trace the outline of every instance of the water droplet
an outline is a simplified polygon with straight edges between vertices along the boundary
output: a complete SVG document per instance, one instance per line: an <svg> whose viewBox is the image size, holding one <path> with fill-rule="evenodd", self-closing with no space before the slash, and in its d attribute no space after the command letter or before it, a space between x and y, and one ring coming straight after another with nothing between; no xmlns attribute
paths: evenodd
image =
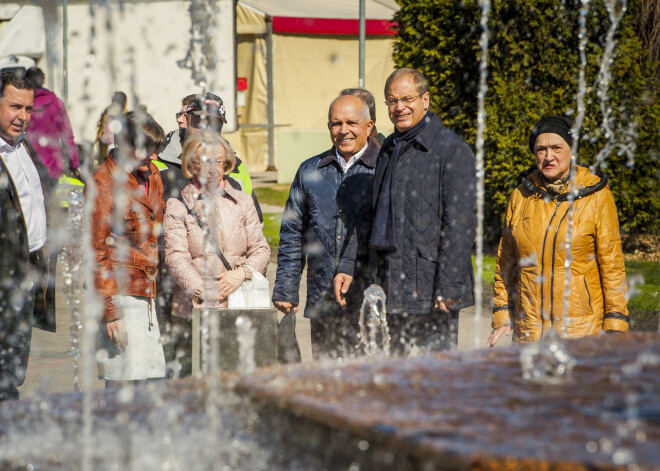
<svg viewBox="0 0 660 471"><path fill-rule="evenodd" d="M529 381L538 382L542 384L558 384L570 381L571 372L576 362L568 352L563 344L556 338L551 339L545 339L537 343L531 344L522 349L520 356L523 378Z"/></svg>
<svg viewBox="0 0 660 471"><path fill-rule="evenodd" d="M632 450L627 448L619 448L612 454L612 459L615 464L631 464L634 460L634 454Z"/></svg>

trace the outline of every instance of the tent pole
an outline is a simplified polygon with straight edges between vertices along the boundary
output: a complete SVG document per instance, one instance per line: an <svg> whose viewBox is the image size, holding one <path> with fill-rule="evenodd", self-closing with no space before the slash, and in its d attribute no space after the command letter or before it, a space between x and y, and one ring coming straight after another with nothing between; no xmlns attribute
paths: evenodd
<svg viewBox="0 0 660 471"><path fill-rule="evenodd" d="M266 66L267 98L267 134L268 156L268 161L267 170L272 171L276 170L275 157L275 139L274 132L275 128L274 119L274 79L273 64L274 60L273 53L273 29L272 18L267 15L266 18L267 31L266 40Z"/></svg>
<svg viewBox="0 0 660 471"><path fill-rule="evenodd" d="M365 83L365 49L366 27L365 0L360 0L359 9L359 87L364 89Z"/></svg>
<svg viewBox="0 0 660 471"><path fill-rule="evenodd" d="M65 107L67 106L68 102L68 0L63 0L63 45L63 99Z"/></svg>

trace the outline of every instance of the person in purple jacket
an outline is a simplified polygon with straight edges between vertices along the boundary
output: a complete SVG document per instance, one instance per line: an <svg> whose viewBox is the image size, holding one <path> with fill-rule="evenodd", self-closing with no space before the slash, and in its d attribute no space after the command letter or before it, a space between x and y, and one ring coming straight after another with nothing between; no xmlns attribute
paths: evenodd
<svg viewBox="0 0 660 471"><path fill-rule="evenodd" d="M46 77L42 70L36 67L31 67L25 72L25 77L35 88L35 101L31 121L26 133L30 143L47 169L50 179L57 179L62 176L67 168L75 178L80 178L79 170L80 164L77 150L69 119L63 103L53 92L42 87Z"/></svg>

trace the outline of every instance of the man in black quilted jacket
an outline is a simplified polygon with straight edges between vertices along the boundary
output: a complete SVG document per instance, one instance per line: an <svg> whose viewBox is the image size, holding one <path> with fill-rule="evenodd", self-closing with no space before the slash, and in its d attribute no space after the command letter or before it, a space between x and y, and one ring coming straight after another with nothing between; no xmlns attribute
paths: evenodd
<svg viewBox="0 0 660 471"><path fill-rule="evenodd" d="M406 357L415 345L421 352L456 349L459 309L474 304L471 254L476 223L474 212L476 179L475 160L470 147L453 132L446 128L435 114L429 111L430 97L425 76L413 69L401 68L392 73L386 81L385 94L389 115L396 131L386 139L380 151L374 177L372 226L369 245L373 267L373 281L381 285L387 295L387 320L390 336L391 354ZM346 251L339 264L334 283L336 299L343 304L354 274L353 251Z"/></svg>

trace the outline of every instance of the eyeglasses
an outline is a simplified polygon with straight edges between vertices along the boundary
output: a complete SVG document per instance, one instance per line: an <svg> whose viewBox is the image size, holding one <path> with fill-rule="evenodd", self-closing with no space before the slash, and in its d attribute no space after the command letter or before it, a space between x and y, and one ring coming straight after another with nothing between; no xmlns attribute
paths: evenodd
<svg viewBox="0 0 660 471"><path fill-rule="evenodd" d="M409 105L413 103L416 99L424 95L425 94L420 94L420 95L409 97L404 97L400 99L394 99L386 100L384 103L389 107L395 107L398 103L399 102L403 103L405 105Z"/></svg>
<svg viewBox="0 0 660 471"><path fill-rule="evenodd" d="M178 112L177 111L176 116L177 121L181 116L187 114L184 112Z"/></svg>

